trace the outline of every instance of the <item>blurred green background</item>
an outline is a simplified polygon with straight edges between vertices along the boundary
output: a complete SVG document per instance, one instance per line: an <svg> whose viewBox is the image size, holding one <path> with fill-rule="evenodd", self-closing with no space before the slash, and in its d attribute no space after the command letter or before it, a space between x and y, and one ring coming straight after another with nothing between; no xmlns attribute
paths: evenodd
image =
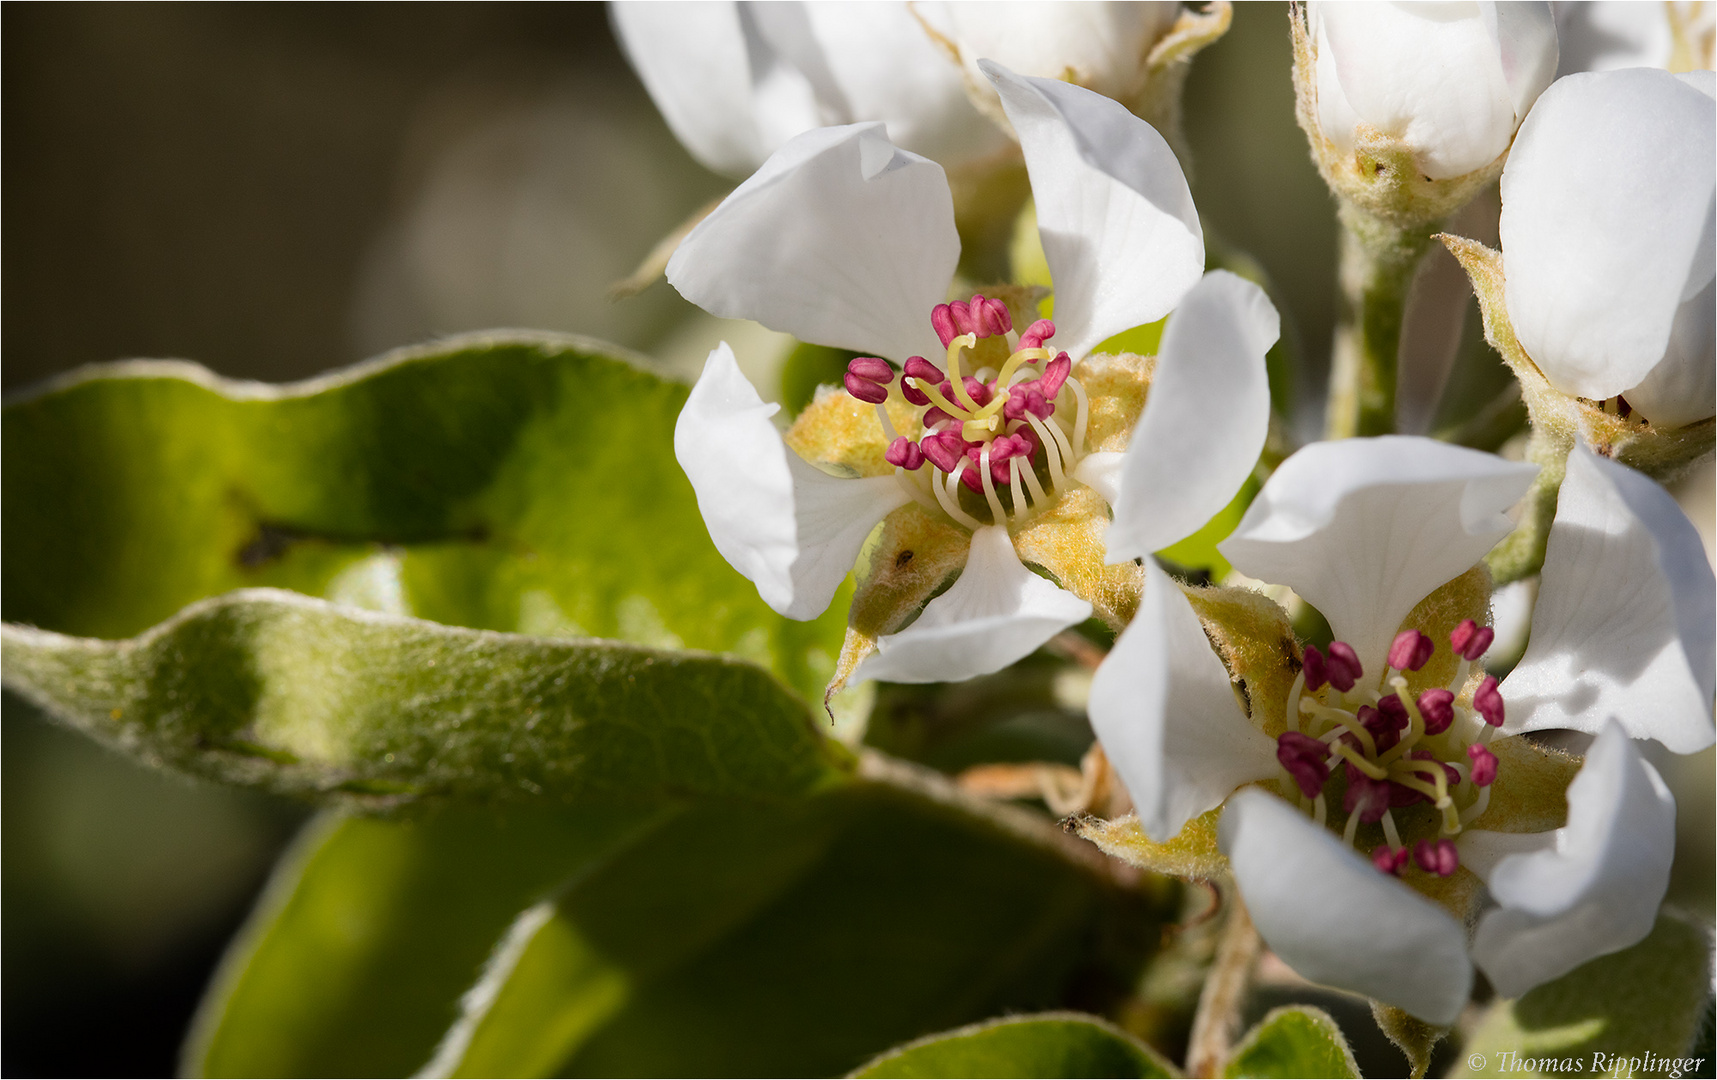
<svg viewBox="0 0 1717 1080"><path fill-rule="evenodd" d="M618 53L602 5L7 5L0 13L4 200L0 207L0 380L11 391L84 363L139 356L192 358L228 376L292 380L436 335L500 325L576 331L641 350L680 372L694 372L717 337L772 339L701 315L662 284L618 305L604 295L660 237L727 186L680 151ZM4 707L1 1072L42 1075L165 1075L211 967L306 810L292 803L152 774L48 725L10 696ZM1195 197L1212 235L1255 256L1274 279L1289 330L1307 366L1300 427L1312 431L1334 306L1335 214L1293 119L1284 5L1239 4L1231 34L1196 59L1185 96ZM1690 857L1677 870L1676 899L1704 913L1711 909L1711 755L1674 763ZM1685 487L1710 544L1710 471Z"/></svg>

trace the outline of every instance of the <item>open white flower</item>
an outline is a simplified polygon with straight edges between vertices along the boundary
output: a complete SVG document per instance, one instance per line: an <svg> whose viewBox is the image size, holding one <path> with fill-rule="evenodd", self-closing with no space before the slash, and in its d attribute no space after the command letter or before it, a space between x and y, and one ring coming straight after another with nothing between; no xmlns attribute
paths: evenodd
<svg viewBox="0 0 1717 1080"><path fill-rule="evenodd" d="M1008 137L983 119L970 103L960 69L926 31L919 17L942 29L952 30L944 4L926 3L913 8L902 2L757 3L710 0L706 2L619 2L610 7L618 39L642 82L678 139L706 168L735 177L747 176L790 138L817 127L875 120L885 123L895 144L950 166L1001 150Z"/></svg>
<svg viewBox="0 0 1717 1080"><path fill-rule="evenodd" d="M794 138L691 233L668 264L668 279L689 299L718 316L750 318L806 341L877 353L851 362L844 395L818 402L829 424L858 432L875 450L827 461L846 475L823 473L784 444L726 347L713 352L676 428L676 449L718 548L776 610L796 619L825 610L875 525L899 509L971 541L962 576L904 629L882 635L856 676L906 681L954 681L1001 668L1092 612L1093 587L1049 557L1031 557L1056 573L1065 589L1026 571L1014 549L1024 535L1077 504L1079 525L1100 537L1113 502L1118 542L1162 546L1190 533L1227 503L1253 467L1266 435L1269 405L1263 357L1279 333L1276 312L1258 288L1222 271L1202 276L1203 239L1183 174L1162 137L1114 101L1059 81L1020 77L985 64L1021 139L1055 288L1056 316L1016 333L1008 307L991 297L943 304L960 250L942 167L891 145L878 123L823 129ZM1167 326L1139 433L1128 443L1126 406L1107 399L1110 384L1139 394L1143 361L1087 357L1093 346L1122 330L1159 319L1179 307ZM1168 507L1173 525L1150 527L1150 508ZM923 357L945 356L946 371Z"/></svg>
<svg viewBox="0 0 1717 1080"><path fill-rule="evenodd" d="M1471 569L1512 526L1504 513L1529 487L1537 468L1427 439L1386 437L1313 444L1282 463L1221 551L1241 572L1292 588L1327 616L1337 639L1325 652L1309 647L1283 702L1260 701L1268 680L1239 684L1214 651L1188 596L1149 561L1145 602L1097 674L1089 705L1093 726L1131 794L1144 832L1153 842L1168 842L1194 818L1224 804L1219 841L1265 942L1307 978L1369 995L1436 1024L1450 1023L1467 998L1472 973L1461 919L1477 896L1469 871L1489 882L1500 907L1473 954L1489 974L1505 955L1519 961L1508 992L1517 992L1643 937L1666 887L1674 803L1625 737L1656 738L1683 751L1711 744L1711 573L1695 535L1634 484L1651 482L1582 451L1569 473L1569 505L1551 533L1561 561L1543 580L1533 630L1537 687L1572 670L1559 698L1520 702L1472 666L1490 644L1490 630L1465 619L1440 641L1405 621L1427 596ZM1554 718L1601 735L1579 781L1568 788L1568 825L1554 832L1558 807L1541 805L1568 762L1508 735ZM1642 662L1667 671L1685 655L1684 668L1707 673L1702 694L1647 691L1631 680ZM1637 641L1608 667L1598 653L1631 630ZM1640 610L1655 601L1668 603L1668 615Z"/></svg>
<svg viewBox="0 0 1717 1080"><path fill-rule="evenodd" d="M1339 154L1350 155L1367 140L1390 139L1410 150L1421 173L1435 180L1449 179L1485 168L1507 151L1515 131L1555 74L1557 55L1555 24L1547 3L1328 3L1312 2L1309 8L1310 30L1316 45L1317 126Z"/></svg>
<svg viewBox="0 0 1717 1080"><path fill-rule="evenodd" d="M1717 413L1717 328L1714 324L1714 215L1717 205L1712 163L1717 154L1717 116L1711 71L1675 76L1651 68L1571 75L1547 90L1523 126L1502 176L1501 240L1507 313L1519 343L1554 387L1568 394L1601 402L1617 398L1654 425L1678 428Z"/></svg>

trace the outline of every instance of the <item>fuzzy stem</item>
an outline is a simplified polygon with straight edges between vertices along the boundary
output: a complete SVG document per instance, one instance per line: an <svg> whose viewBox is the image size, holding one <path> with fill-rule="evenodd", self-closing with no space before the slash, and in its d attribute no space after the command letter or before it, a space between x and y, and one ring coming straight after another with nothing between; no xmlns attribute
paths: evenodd
<svg viewBox="0 0 1717 1080"><path fill-rule="evenodd" d="M1339 214L1342 227L1339 276L1343 299L1341 318L1334 340L1325 430L1329 438L1387 434L1394 431L1398 358L1404 309L1416 269L1438 227L1436 222L1407 228L1373 215L1353 204L1344 201Z"/></svg>
<svg viewBox="0 0 1717 1080"><path fill-rule="evenodd" d="M1536 574L1543 565L1549 533L1557 508L1559 489L1565 474L1567 454L1572 450L1572 435L1565 429L1542 426L1535 427L1528 443L1526 454L1527 460L1540 466L1541 470L1521 504L1521 515L1516 528L1485 558L1494 582L1498 587Z"/></svg>
<svg viewBox="0 0 1717 1080"><path fill-rule="evenodd" d="M1191 1029L1186 1069L1188 1077L1215 1077L1231 1049L1260 948L1260 938L1235 885L1230 880L1220 886L1229 911L1213 965L1205 981Z"/></svg>

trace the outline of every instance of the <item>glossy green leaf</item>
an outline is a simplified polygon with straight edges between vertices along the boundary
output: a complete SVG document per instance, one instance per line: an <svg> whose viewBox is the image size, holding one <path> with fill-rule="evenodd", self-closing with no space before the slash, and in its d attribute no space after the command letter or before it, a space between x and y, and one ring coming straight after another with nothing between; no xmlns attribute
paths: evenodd
<svg viewBox="0 0 1717 1080"><path fill-rule="evenodd" d="M840 775L850 755L820 735L805 704L762 669L739 660L596 640L565 641L466 629L342 607L281 590L244 590L198 604L133 640L109 642L8 625L0 636L5 684L61 721L152 762L219 779L291 792L338 793L390 802L419 796L591 798L645 802L684 795L770 797L809 792Z"/></svg>
<svg viewBox="0 0 1717 1080"><path fill-rule="evenodd" d="M1055 1013L989 1021L927 1038L892 1050L850 1075L866 1078L1080 1077L1115 1078L1167 1078L1179 1074L1152 1049L1112 1025L1091 1016L1074 1013Z"/></svg>
<svg viewBox="0 0 1717 1080"><path fill-rule="evenodd" d="M1531 1076L1668 1075L1668 1068L1647 1065L1647 1054L1666 1061L1682 1057L1693 1037L1711 989L1709 931L1685 919L1661 913L1651 934L1634 947L1589 961L1569 974L1533 989L1520 998L1496 1003L1467 1042L1464 1068L1454 1076ZM1680 1070L1688 1074L1696 1067L1688 1064Z"/></svg>
<svg viewBox="0 0 1717 1080"><path fill-rule="evenodd" d="M1096 869L900 788L863 782L773 810L733 807L685 815L519 920L467 1002L467 1013L442 1047L430 1074L473 1076L737 1075L839 1075L900 1041L1000 1012L1115 1000L1134 977L1157 918L1142 898L1116 888Z"/></svg>
<svg viewBox="0 0 1717 1080"><path fill-rule="evenodd" d="M1031 836L894 784L864 779L806 799L773 804L719 802L672 806L634 818L512 810L492 823L469 809L415 823L351 819L309 838L284 868L212 988L187 1057L188 1071L210 1075L405 1075L426 1066L485 1075L830 1075L843 1073L899 1041L1008 1010L1113 1002L1130 986L1166 912L1112 881L1097 861L1078 858L1047 822Z"/></svg>
<svg viewBox="0 0 1717 1080"><path fill-rule="evenodd" d="M457 1000L516 913L659 818L610 809L559 810L513 805L501 813L451 806L415 820L393 821L328 815L311 823L276 870L272 882L217 973L187 1041L184 1064L187 1074L218 1076L404 1076L417 1070L457 1011Z"/></svg>
<svg viewBox="0 0 1717 1080"><path fill-rule="evenodd" d="M544 635L618 638L644 644L735 653L769 666L809 698L820 695L845 631L839 601L820 621L804 625L777 617L713 548L672 449L672 427L688 390L593 342L557 335L473 335L410 350L309 382L278 387L229 381L185 363L139 362L93 367L6 406L3 427L4 618L66 633L114 638L136 634L194 601L243 587L276 586L456 625Z"/></svg>
<svg viewBox="0 0 1717 1080"><path fill-rule="evenodd" d="M1223 1067L1222 1076L1229 1078L1356 1078L1361 1075L1345 1037L1333 1019L1322 1010L1305 1006L1290 1006L1273 1010L1241 1040Z"/></svg>

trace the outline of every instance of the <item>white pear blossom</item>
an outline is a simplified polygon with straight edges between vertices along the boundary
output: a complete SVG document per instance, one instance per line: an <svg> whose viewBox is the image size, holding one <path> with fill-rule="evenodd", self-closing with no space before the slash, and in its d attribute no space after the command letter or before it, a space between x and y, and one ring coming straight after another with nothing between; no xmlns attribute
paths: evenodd
<svg viewBox="0 0 1717 1080"><path fill-rule="evenodd" d="M1711 71L1680 76L1644 68L1566 76L1545 93L1523 126L1502 177L1501 233L1507 314L1522 347L1553 385L1568 394L1602 402L1621 397L1629 408L1654 424L1677 428L1717 413L1717 327L1714 323L1714 213L1717 209L1713 162L1717 157L1717 116Z"/></svg>
<svg viewBox="0 0 1717 1080"><path fill-rule="evenodd" d="M1281 711L1280 730L1266 730L1265 707L1243 707L1186 594L1148 559L1145 601L1096 675L1089 700L1093 726L1131 794L1145 835L1166 843L1195 817L1224 804L1218 841L1263 938L1289 965L1310 979L1368 995L1435 1024L1450 1024L1468 997L1474 960L1511 995L1645 936L1665 889L1673 845L1673 799L1627 738L1656 738L1684 752L1712 743L1712 575L1696 535L1665 495L1626 468L1577 450L1550 541L1560 561L1545 571L1523 680L1503 685L1473 666L1490 644L1492 631L1465 620L1442 643L1403 622L1424 597L1470 568L1512 528L1505 512L1529 488L1537 468L1424 438L1394 436L1313 444L1282 463L1220 551L1245 575L1292 588L1327 616L1337 640L1322 652L1310 646ZM1568 796L1567 827L1533 834L1491 811L1492 784L1536 760L1510 735L1554 722L1600 736ZM1470 948L1461 921L1419 890L1464 868L1486 880L1497 903ZM1454 654L1449 684L1408 691L1409 679L1446 647Z"/></svg>
<svg viewBox="0 0 1717 1080"><path fill-rule="evenodd" d="M1412 152L1422 173L1437 181L1484 169L1508 150L1517 127L1555 75L1558 39L1547 3L1312 3L1309 8L1310 30L1316 45L1317 126L1339 153L1348 155L1364 140L1382 137L1400 141Z"/></svg>
<svg viewBox="0 0 1717 1080"><path fill-rule="evenodd" d="M768 419L778 407L764 404L723 347L713 352L676 428L676 449L718 548L778 612L803 620L824 611L875 525L909 501L972 534L964 573L905 630L882 638L855 677L951 682L1005 666L1091 613L1090 603L1024 568L1009 537L1072 490L1087 484L1115 506L1118 539L1133 546L1173 542L1224 507L1253 467L1266 435L1269 393L1262 356L1279 334L1277 314L1259 288L1221 271L1202 276L1203 238L1184 176L1162 136L1114 101L1061 81L1021 77L985 64L1021 140L1055 288L1056 316L1016 332L1007 306L990 297L944 304L960 248L942 167L891 144L878 123L820 129L792 139L690 234L668 264L667 277L686 297L717 316L750 318L806 341L878 354L851 361L845 393L874 406L889 450L873 475L835 476L811 466L785 445ZM1160 319L1179 306L1167 327L1139 430L1124 454L1085 445L1091 404L1071 362L1123 329ZM1152 531L1145 520L1151 506L1169 506L1174 526ZM923 357L945 356L944 370Z"/></svg>
<svg viewBox="0 0 1717 1080"><path fill-rule="evenodd" d="M714 0L703 2L634 2L612 4L612 19L622 48L676 137L706 168L735 177L749 175L790 138L819 126L882 121L896 145L951 166L999 151L1009 143L1006 135L981 117L969 100L961 69L921 23L952 31L946 4L893 2L757 3Z"/></svg>

